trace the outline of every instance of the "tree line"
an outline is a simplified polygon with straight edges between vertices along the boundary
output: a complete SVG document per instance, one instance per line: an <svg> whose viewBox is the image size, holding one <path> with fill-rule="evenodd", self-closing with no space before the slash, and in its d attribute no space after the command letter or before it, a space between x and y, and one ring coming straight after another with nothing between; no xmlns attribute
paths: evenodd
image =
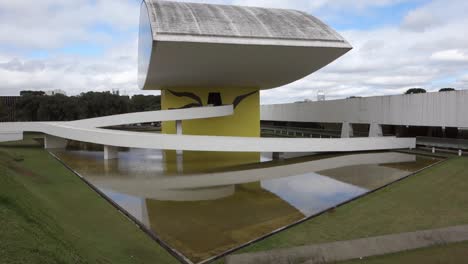
<svg viewBox="0 0 468 264"><path fill-rule="evenodd" d="M407 94L414 94L427 93L427 91L425 89L421 88L411 88L404 93ZM438 91L440 92L447 92L456 91L456 89L452 88L443 88Z"/></svg>
<svg viewBox="0 0 468 264"><path fill-rule="evenodd" d="M161 110L161 104L160 96L154 96L136 95L131 97L115 94L108 92L90 92L82 93L77 96L67 96L59 94L48 96L43 92L37 91L22 91L16 105L16 121L68 121L105 116L135 112ZM2 110L0 106L0 114Z"/></svg>

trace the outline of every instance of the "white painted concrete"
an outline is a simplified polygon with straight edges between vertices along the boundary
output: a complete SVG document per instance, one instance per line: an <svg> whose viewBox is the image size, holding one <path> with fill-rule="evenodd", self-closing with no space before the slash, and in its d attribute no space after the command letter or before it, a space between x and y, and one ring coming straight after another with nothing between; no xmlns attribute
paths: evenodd
<svg viewBox="0 0 468 264"><path fill-rule="evenodd" d="M383 136L383 132L382 125L375 123L371 123L370 126L369 133L369 137L381 137Z"/></svg>
<svg viewBox="0 0 468 264"><path fill-rule="evenodd" d="M352 47L343 37L318 19L306 13L298 11L235 6L144 0L141 7L139 50L139 85L141 89L163 89L169 87L183 87L196 89L198 87L219 87L216 89L235 89L239 87L256 87L260 89L269 89L279 87L302 78L322 68L349 51Z"/></svg>
<svg viewBox="0 0 468 264"><path fill-rule="evenodd" d="M49 134L46 134L44 138L44 145L45 149L62 149L66 148L68 140L62 137L53 136ZM36 131L39 132L41 131Z"/></svg>
<svg viewBox="0 0 468 264"><path fill-rule="evenodd" d="M106 146L104 146L104 159L107 160L118 159L119 150L118 147Z"/></svg>
<svg viewBox="0 0 468 264"><path fill-rule="evenodd" d="M398 149L414 148L417 140L409 138L396 138L392 137L372 138L325 139L305 138L261 138L204 136L174 135L121 131L88 127L94 124L104 124L108 125L123 124L131 121L122 120L120 118L112 117L103 117L104 122L99 122L99 118L90 120L70 122L16 122L0 124L0 132L41 132L55 137L116 147L127 147L149 149L201 151L240 152L341 152ZM217 113L222 116L232 110L232 105L228 107L191 109L165 111L174 120L183 120L193 117L197 118L208 115L215 117ZM47 147L55 146L54 138L50 138ZM139 112L131 115L138 120L145 119L138 116ZM160 121L155 118L162 116L156 114L150 121ZM65 143L61 141L55 144L60 147ZM140 113L149 121L146 113ZM197 110L198 116L191 112ZM167 121L167 116L162 118Z"/></svg>
<svg viewBox="0 0 468 264"><path fill-rule="evenodd" d="M176 134L180 136L183 135L183 125L181 120L176 120L175 124L176 126ZM183 153L183 151L182 150L178 150L176 151L177 155L182 155Z"/></svg>
<svg viewBox="0 0 468 264"><path fill-rule="evenodd" d="M92 128L101 127L99 128L113 126L133 124L142 123L161 122L165 121L184 120L202 119L218 117L229 116L233 114L234 110L232 105L226 105L228 106L208 107L199 107L187 109L166 110L143 112L118 115L109 116L68 122L67 125L72 126Z"/></svg>
<svg viewBox="0 0 468 264"><path fill-rule="evenodd" d="M182 150L191 151L248 152L340 152L401 149L416 148L416 138L398 138L392 137L370 138L326 139L308 138L261 138L231 137L171 135L149 133L121 131L95 128L83 128L57 123L23 123L19 122L17 123L5 123L0 126L0 133L3 128L10 130L21 131L41 132L46 134L78 141L120 147L128 147L148 149Z"/></svg>
<svg viewBox="0 0 468 264"><path fill-rule="evenodd" d="M353 128L351 123L347 122L343 122L342 127L341 138L349 138L353 136L354 134Z"/></svg>
<svg viewBox="0 0 468 264"><path fill-rule="evenodd" d="M11 132L4 132L0 133L0 142L5 142L18 141L23 139L23 133Z"/></svg>
<svg viewBox="0 0 468 264"><path fill-rule="evenodd" d="M368 124L418 126L453 127L468 128L468 91L462 91L406 95L385 96L377 97L360 98L303 103L271 105L265 105L261 107L261 120L271 121L307 122L340 123L347 122L357 124Z"/></svg>

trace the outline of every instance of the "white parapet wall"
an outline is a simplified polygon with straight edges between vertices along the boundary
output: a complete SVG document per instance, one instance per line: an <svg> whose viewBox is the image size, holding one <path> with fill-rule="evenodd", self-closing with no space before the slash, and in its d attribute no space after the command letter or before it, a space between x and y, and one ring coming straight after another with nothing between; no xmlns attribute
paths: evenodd
<svg viewBox="0 0 468 264"><path fill-rule="evenodd" d="M21 132L1 132L0 135L0 142L5 142L18 141L23 139L23 133Z"/></svg>
<svg viewBox="0 0 468 264"><path fill-rule="evenodd" d="M48 134L46 134L44 138L44 148L47 149L62 149L66 148L68 141L67 139L60 137L53 136Z"/></svg>
<svg viewBox="0 0 468 264"><path fill-rule="evenodd" d="M261 106L261 121L270 121L307 122L328 123L342 123L347 122L353 124L368 124L412 126L455 127L468 128L468 91L455 91L453 92L444 92L420 94L387 96L359 98L302 103L267 105Z"/></svg>
<svg viewBox="0 0 468 264"><path fill-rule="evenodd" d="M68 122L68 125L80 127L96 128L97 127L107 127L132 124L158 122L180 120L187 120L202 119L218 117L229 116L233 114L234 110L232 105L225 105L227 106L209 107L199 107L187 109L182 109L166 110L142 112L117 115L94 118Z"/></svg>
<svg viewBox="0 0 468 264"><path fill-rule="evenodd" d="M259 138L237 137L200 136L172 135L122 131L94 128L83 128L56 123L29 123L10 123L8 129L14 128L18 131L27 131L40 132L57 137L65 138L73 140L110 146L150 149L201 151L240 152L344 152L416 148L416 139L412 138L378 137L380 138L355 138L333 139L301 138Z"/></svg>

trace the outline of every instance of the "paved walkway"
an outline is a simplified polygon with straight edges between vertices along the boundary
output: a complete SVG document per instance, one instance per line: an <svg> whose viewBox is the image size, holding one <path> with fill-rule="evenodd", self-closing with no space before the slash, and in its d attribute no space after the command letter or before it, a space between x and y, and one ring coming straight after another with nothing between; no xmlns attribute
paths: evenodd
<svg viewBox="0 0 468 264"><path fill-rule="evenodd" d="M308 264L325 263L349 260L394 253L422 248L466 241L468 241L468 225L437 229L374 237L354 240L304 246L294 248L252 253L241 254L228 256L226 262L228 264L266 264L273 263L277 264L304 263Z"/></svg>

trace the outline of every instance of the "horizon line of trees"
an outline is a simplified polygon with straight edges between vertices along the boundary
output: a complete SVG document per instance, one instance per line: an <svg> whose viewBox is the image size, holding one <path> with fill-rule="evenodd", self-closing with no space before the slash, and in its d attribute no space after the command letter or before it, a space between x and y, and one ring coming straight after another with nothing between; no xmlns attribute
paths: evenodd
<svg viewBox="0 0 468 264"><path fill-rule="evenodd" d="M404 93L407 94L414 94L427 93L427 91L423 88L411 88ZM454 88L442 88L438 91L441 92L447 92L456 91L456 89Z"/></svg>
<svg viewBox="0 0 468 264"><path fill-rule="evenodd" d="M130 98L129 96L123 96L109 92L90 92L82 93L77 96L68 96L59 94L48 96L43 92L39 91L22 91L16 105L16 121L70 121L89 118L137 112L161 110L161 104L160 96L146 95L135 95ZM3 108L0 107L0 112Z"/></svg>

